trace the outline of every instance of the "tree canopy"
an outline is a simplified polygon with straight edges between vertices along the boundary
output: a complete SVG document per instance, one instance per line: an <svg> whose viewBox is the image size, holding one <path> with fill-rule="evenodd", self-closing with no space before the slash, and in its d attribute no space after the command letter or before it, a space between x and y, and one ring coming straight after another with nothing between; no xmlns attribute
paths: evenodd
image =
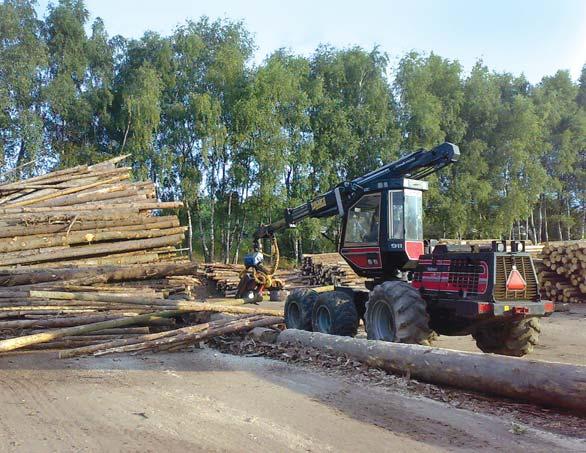
<svg viewBox="0 0 586 453"><path fill-rule="evenodd" d="M435 54L407 53L393 67L383 49L319 47L308 57L281 48L256 65L254 36L241 22L203 17L179 26L169 37L148 31L139 40L109 35L101 18L91 23L83 0L60 0L49 7L46 17L38 18L32 0L5 0L0 3L0 166L20 178L58 167L92 162L129 152L136 178L152 177L162 199L186 201L181 215L194 223L193 247L208 260L235 261L249 244L248 234L260 223L281 218L284 207L297 205L341 182L374 169L409 152L450 141L460 146L461 161L431 178L430 191L425 194L425 237L517 238L535 241L581 239L585 237L586 195L586 66L577 82L563 69L533 85L521 75L492 71L481 60L467 73L458 61ZM335 237L340 229L336 219L311 220L283 234L283 252L291 257L334 248L319 232L324 226Z"/></svg>

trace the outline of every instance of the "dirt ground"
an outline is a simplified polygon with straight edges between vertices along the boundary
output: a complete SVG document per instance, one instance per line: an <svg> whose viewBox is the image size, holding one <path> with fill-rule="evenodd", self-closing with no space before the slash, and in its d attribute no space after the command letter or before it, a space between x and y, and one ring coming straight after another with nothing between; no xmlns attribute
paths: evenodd
<svg viewBox="0 0 586 453"><path fill-rule="evenodd" d="M541 319L541 332L539 343L532 354L527 357L534 359L574 364L586 365L586 305L571 305L568 312L555 313L550 317ZM461 337L450 337L440 336L435 346L465 351L479 352L471 336Z"/></svg>
<svg viewBox="0 0 586 453"><path fill-rule="evenodd" d="M239 357L208 348L175 354L126 355L60 360L51 352L0 356L0 452L86 451L90 452L231 451L449 451L586 451L586 430L579 428L581 420L573 416L570 423L578 427L569 435L554 426L570 424L569 416L554 413L549 424L525 422L495 409L506 404L492 401L489 405L456 405L388 385L382 379L356 378L308 367L260 357ZM557 313L543 323L542 344L531 358L585 364L586 331L585 327L586 307L573 307L570 313ZM469 338L441 338L438 345L455 349L476 350Z"/></svg>
<svg viewBox="0 0 586 453"><path fill-rule="evenodd" d="M0 422L0 451L38 452L45 451L128 451L132 452L189 451L410 451L468 451L477 449L515 451L585 451L586 440L561 436L522 426L514 425L507 419L460 409L425 398L416 398L370 384L359 386L352 381L263 358L244 358L223 354L211 349L201 349L193 352L139 356L111 356L60 361L51 353L0 357L0 402L3 412Z"/></svg>

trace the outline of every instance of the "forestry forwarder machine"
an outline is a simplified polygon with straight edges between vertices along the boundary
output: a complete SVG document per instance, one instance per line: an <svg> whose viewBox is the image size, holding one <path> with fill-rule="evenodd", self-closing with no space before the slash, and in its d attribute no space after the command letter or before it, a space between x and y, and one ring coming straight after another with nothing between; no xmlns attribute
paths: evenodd
<svg viewBox="0 0 586 453"><path fill-rule="evenodd" d="M523 241L511 241L508 250L506 241L497 241L484 245L451 245L423 240L422 215L422 192L428 189L428 183L421 179L458 160L460 153L456 144L444 143L429 151L420 150L349 182L345 182L301 206L286 209L283 219L260 227L254 234L254 252L245 258L245 266L236 297L248 298L252 301L262 300L262 289L282 289L282 283L273 277L279 260L275 232L291 227L307 217L318 218L338 215L343 219L339 253L357 274L368 279L364 288L336 286L334 290L321 293L308 289L295 290L289 295L285 304L286 327L345 336L356 336L360 318L364 321L368 339L417 344L429 344L435 334L473 336L479 349L485 352L515 356L521 356L531 352L540 332L539 318L550 315L554 309L553 302L541 300L534 266ZM269 269L263 265L262 239L271 239L277 258Z"/></svg>

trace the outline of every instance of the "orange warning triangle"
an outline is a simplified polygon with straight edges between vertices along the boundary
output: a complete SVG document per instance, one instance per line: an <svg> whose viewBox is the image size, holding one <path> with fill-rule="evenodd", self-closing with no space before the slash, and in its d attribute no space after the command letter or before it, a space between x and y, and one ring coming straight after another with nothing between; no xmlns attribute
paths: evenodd
<svg viewBox="0 0 586 453"><path fill-rule="evenodd" d="M525 290L526 286L526 282L520 273L517 269L515 265L513 265L512 269L507 279L506 286L507 290L512 291L520 291Z"/></svg>

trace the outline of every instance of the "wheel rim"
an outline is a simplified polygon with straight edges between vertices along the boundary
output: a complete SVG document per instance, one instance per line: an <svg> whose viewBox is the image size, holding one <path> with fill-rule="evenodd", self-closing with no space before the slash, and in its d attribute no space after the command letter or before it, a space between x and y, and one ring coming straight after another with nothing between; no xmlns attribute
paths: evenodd
<svg viewBox="0 0 586 453"><path fill-rule="evenodd" d="M376 339L388 341L394 341L396 334L394 316L391 309L384 303L377 303L373 308L373 313L370 319L371 324L367 327L372 330Z"/></svg>
<svg viewBox="0 0 586 453"><path fill-rule="evenodd" d="M296 303L290 303L288 307L288 316L289 326L287 327L294 328L298 328L300 325L301 315L301 311L299 305Z"/></svg>
<svg viewBox="0 0 586 453"><path fill-rule="evenodd" d="M317 319L316 318L318 328L320 332L330 333L331 323L332 323L330 314L327 308L323 306L318 308L316 315Z"/></svg>

